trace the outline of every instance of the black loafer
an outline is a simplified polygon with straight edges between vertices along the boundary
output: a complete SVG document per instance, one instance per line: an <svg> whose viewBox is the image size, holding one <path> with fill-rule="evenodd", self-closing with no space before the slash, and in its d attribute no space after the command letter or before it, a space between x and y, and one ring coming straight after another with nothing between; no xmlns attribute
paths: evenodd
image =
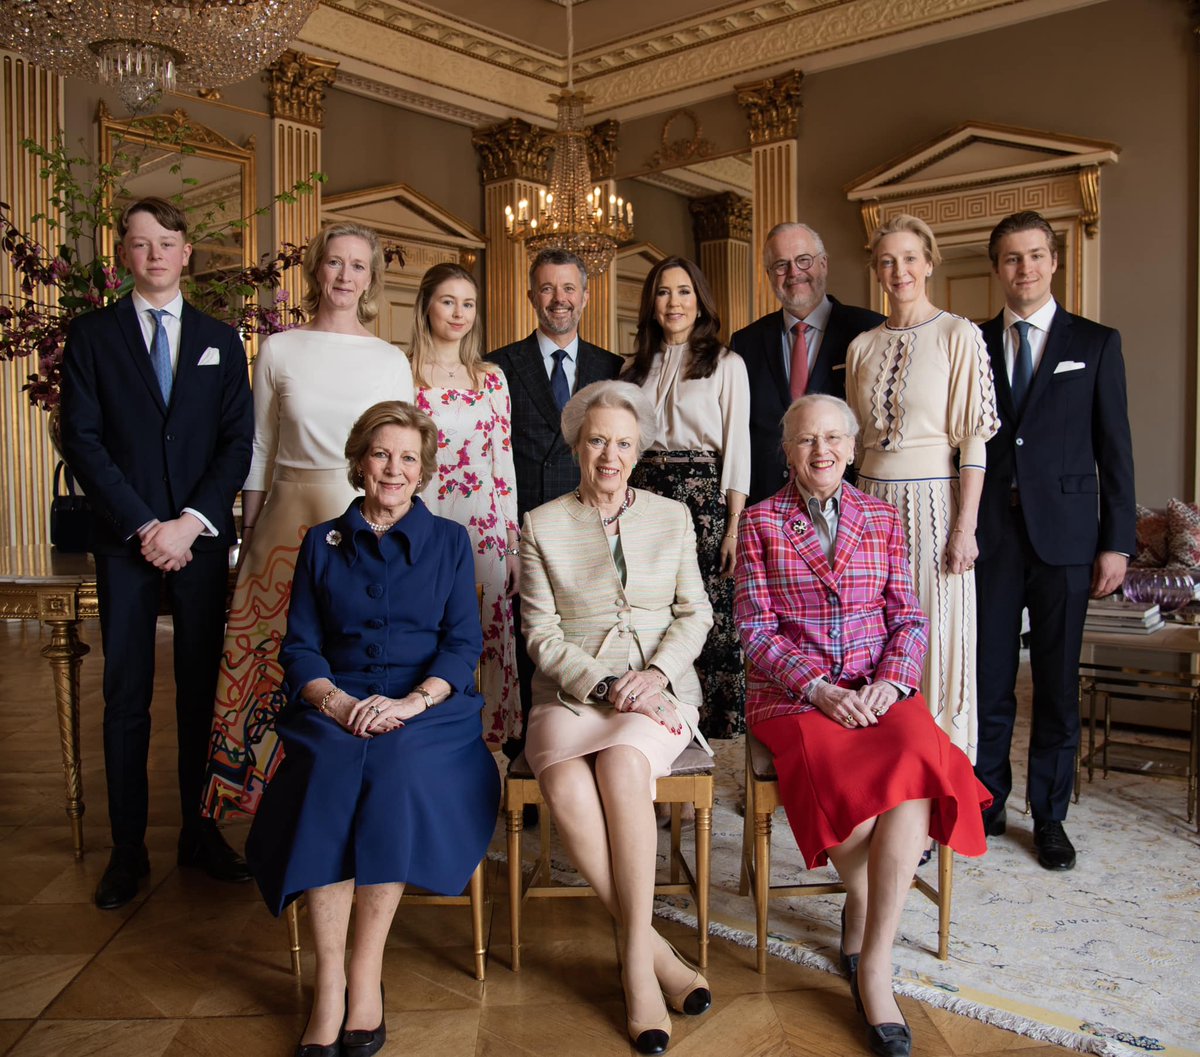
<svg viewBox="0 0 1200 1057"><path fill-rule="evenodd" d="M985 811L983 818L983 824L985 835L989 837L997 837L1005 834L1007 829L1006 808L1002 804L997 811Z"/></svg>
<svg viewBox="0 0 1200 1057"><path fill-rule="evenodd" d="M150 871L147 851L144 845L136 847L114 847L108 864L97 886L94 897L95 905L101 909L117 909L129 903L136 897L141 879L147 876Z"/></svg>
<svg viewBox="0 0 1200 1057"><path fill-rule="evenodd" d="M844 950L844 943L846 912L844 905L841 914L841 935L839 941L839 965L844 975L853 980L856 974L859 957L859 953L849 954Z"/></svg>
<svg viewBox="0 0 1200 1057"><path fill-rule="evenodd" d="M910 1057L912 1048L911 1030L907 1024L888 1023L877 1025L867 1023L865 1035L868 1047L876 1057Z"/></svg>
<svg viewBox="0 0 1200 1057"><path fill-rule="evenodd" d="M244 859L227 843L214 822L210 820L203 820L184 829L180 834L177 861L180 866L200 869L216 880L235 883L247 881L251 878L251 873Z"/></svg>
<svg viewBox="0 0 1200 1057"><path fill-rule="evenodd" d="M294 1057L341 1057L342 1053L340 1042L336 1041L331 1044L301 1044L297 1046Z"/></svg>
<svg viewBox="0 0 1200 1057"><path fill-rule="evenodd" d="M1034 832L1034 841L1039 865L1048 870L1071 870L1076 864L1076 852L1064 829L1061 821L1052 820L1041 822L1035 821Z"/></svg>
<svg viewBox="0 0 1200 1057"><path fill-rule="evenodd" d="M381 1049L386 1041L386 1016L382 1009L384 994L381 984L381 1022L374 1030L344 1030L340 1040L342 1057L371 1057Z"/></svg>

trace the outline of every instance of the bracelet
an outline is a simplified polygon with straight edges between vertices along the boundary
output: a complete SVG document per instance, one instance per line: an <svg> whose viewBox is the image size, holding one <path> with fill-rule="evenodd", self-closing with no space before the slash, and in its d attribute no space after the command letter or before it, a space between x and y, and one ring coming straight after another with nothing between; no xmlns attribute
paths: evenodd
<svg viewBox="0 0 1200 1057"><path fill-rule="evenodd" d="M959 528L955 528L951 533L951 535L961 533L961 534L974 535L976 530L970 530Z"/></svg>
<svg viewBox="0 0 1200 1057"><path fill-rule="evenodd" d="M519 541L517 545L510 547L502 548L502 556L520 556Z"/></svg>
<svg viewBox="0 0 1200 1057"><path fill-rule="evenodd" d="M723 538L726 539L730 539L737 540L739 535L735 532L733 533L726 533Z"/></svg>
<svg viewBox="0 0 1200 1057"><path fill-rule="evenodd" d="M418 694L425 700L425 707L424 712L435 706L436 703L428 690L422 686L418 685L413 688L413 692Z"/></svg>
<svg viewBox="0 0 1200 1057"><path fill-rule="evenodd" d="M326 715L330 715L328 705L331 699L341 692L339 688L334 687L327 692L323 696L317 707L320 712Z"/></svg>

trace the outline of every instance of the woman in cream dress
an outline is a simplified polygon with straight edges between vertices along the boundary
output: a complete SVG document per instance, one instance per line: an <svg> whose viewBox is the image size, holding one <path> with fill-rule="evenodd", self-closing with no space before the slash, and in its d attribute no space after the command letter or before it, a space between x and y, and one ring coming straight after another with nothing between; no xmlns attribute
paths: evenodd
<svg viewBox="0 0 1200 1057"><path fill-rule="evenodd" d="M345 439L361 412L380 399L413 400L411 368L403 351L371 334L364 325L376 317L386 263L376 232L356 224L342 223L325 227L308 245L302 266L306 289L302 305L311 318L305 326L266 337L254 362L255 436L251 469L243 490L243 533L237 583L227 628L217 692L205 801L206 812L217 818L230 813L255 814L263 789L281 759L274 719L285 702L278 651L285 631L294 565L307 529L342 513L355 496L346 476Z"/></svg>
<svg viewBox="0 0 1200 1057"><path fill-rule="evenodd" d="M571 859L615 919L623 941L623 976L630 1038L640 1053L663 1053L670 1038L670 1021L663 999L678 1012L696 1016L708 1008L712 999L702 975L681 960L652 927L657 840L653 788L692 739L702 692L693 666L713 620L701 578L690 512L680 503L628 487L633 464L654 433L653 409L640 388L611 380L586 386L571 399L562 413L564 438L580 459L581 487L528 513L524 522L521 596L524 636L535 668L525 750Z"/></svg>
<svg viewBox="0 0 1200 1057"><path fill-rule="evenodd" d="M621 379L640 385L654 403L657 426L652 444L642 457L633 478L634 485L684 503L692 512L700 569L713 610L713 628L696 664L703 692L701 728L708 737L732 737L744 731L745 671L732 613L737 530L750 483L749 380L743 360L719 342L720 321L708 283L700 269L688 259L673 257L658 263L643 283L635 352Z"/></svg>
<svg viewBox="0 0 1200 1057"><path fill-rule="evenodd" d="M906 533L916 594L930 623L930 638L921 690L936 721L973 762L978 742L975 673L975 528L986 463L986 443L999 429L990 363L979 329L972 322L934 307L926 295L926 284L940 258L932 231L922 220L901 214L874 232L870 246L872 266L888 301L889 313L885 323L855 339L847 353L847 399L862 425L859 488L896 506Z"/></svg>

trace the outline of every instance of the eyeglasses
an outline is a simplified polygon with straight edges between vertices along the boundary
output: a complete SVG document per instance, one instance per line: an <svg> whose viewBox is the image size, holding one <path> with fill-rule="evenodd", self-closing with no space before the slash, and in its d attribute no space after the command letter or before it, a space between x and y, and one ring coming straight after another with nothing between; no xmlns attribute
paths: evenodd
<svg viewBox="0 0 1200 1057"><path fill-rule="evenodd" d="M790 260L777 260L770 265L769 270L775 275L781 277L786 275L793 265L798 271L808 271L824 254L815 256L810 254L802 254Z"/></svg>
<svg viewBox="0 0 1200 1057"><path fill-rule="evenodd" d="M851 439L849 434L841 432L829 432L824 434L816 435L807 434L792 438L786 442L803 450L811 450L815 448L820 440L826 447L837 447Z"/></svg>

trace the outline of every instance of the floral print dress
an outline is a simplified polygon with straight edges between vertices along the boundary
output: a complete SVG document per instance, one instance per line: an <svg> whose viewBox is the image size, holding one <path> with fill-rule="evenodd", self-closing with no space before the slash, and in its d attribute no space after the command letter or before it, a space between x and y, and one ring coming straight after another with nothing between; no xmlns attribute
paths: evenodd
<svg viewBox="0 0 1200 1057"><path fill-rule="evenodd" d="M511 415L508 388L502 371L488 370L481 389L418 387L415 404L434 419L439 431L438 477L421 495L433 513L460 523L467 529L473 546L477 583L482 585L483 651L480 668L480 689L484 698L483 735L493 749L521 734L521 711L516 668L512 604L505 594L507 532L517 530L516 480L511 445Z"/></svg>

